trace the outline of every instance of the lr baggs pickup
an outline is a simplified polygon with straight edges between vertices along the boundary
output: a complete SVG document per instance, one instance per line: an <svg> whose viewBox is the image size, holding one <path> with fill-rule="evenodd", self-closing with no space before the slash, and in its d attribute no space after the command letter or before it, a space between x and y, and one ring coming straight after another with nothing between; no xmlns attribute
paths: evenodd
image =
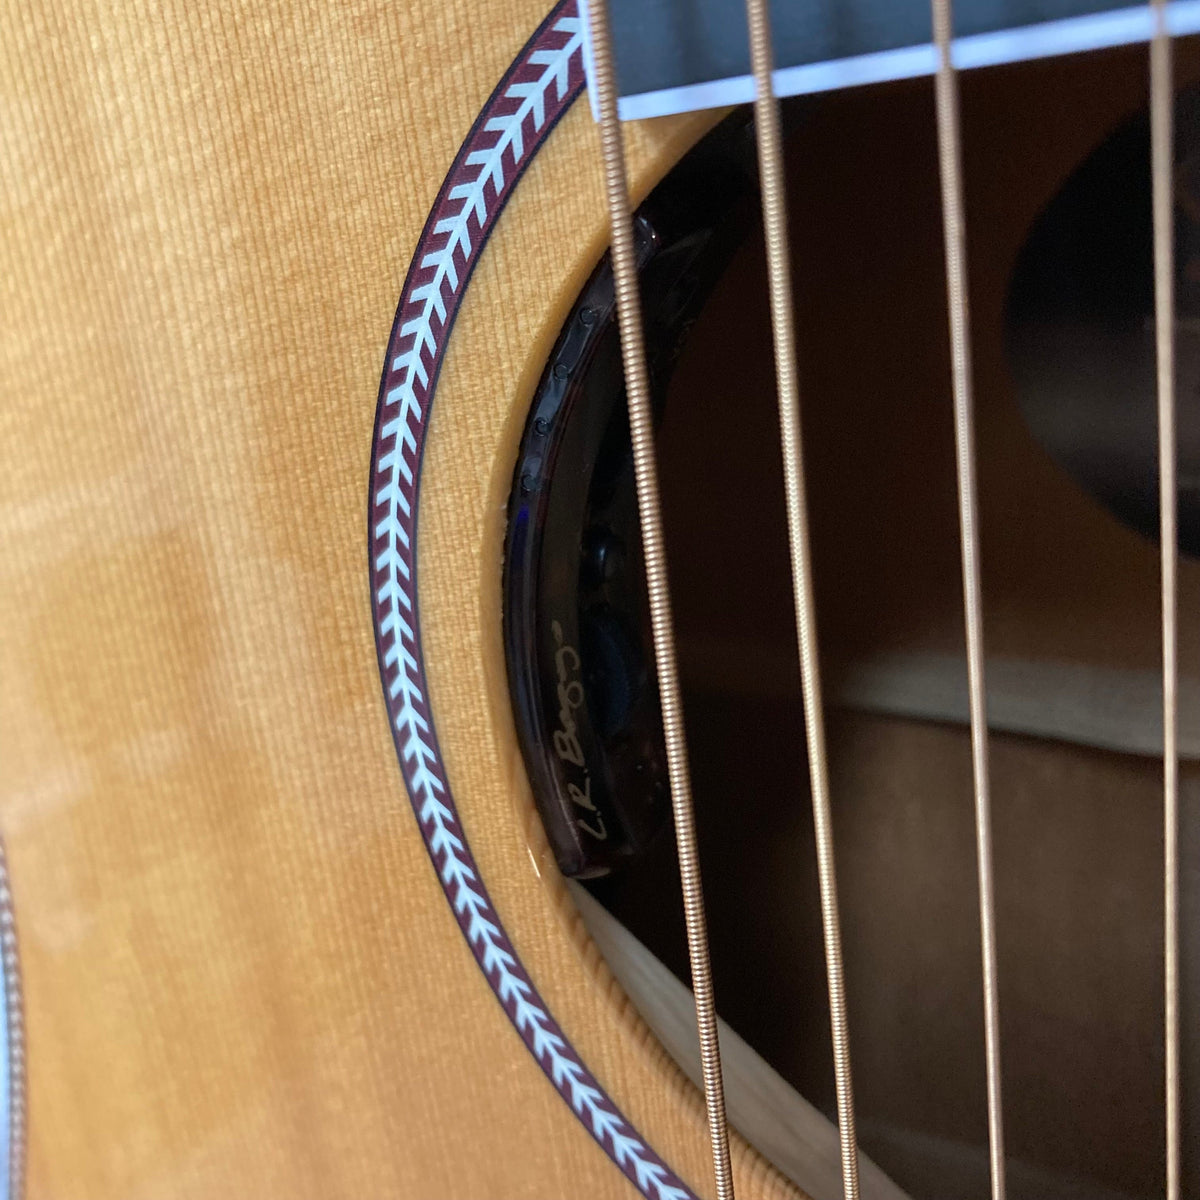
<svg viewBox="0 0 1200 1200"><path fill-rule="evenodd" d="M649 623L624 388L621 375L611 268L606 256L581 294L547 365L530 411L514 476L505 562L505 636L508 670L519 736L540 813L561 870L574 877L601 876L642 853L670 821L669 788ZM671 373L692 324L746 229L756 200L751 129L743 114L713 132L649 198L637 216L637 246L655 402L661 406Z"/></svg>

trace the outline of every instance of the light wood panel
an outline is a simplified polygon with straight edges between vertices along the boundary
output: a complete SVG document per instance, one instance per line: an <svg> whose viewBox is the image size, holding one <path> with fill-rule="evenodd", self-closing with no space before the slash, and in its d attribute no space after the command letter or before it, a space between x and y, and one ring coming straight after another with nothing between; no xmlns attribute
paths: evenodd
<svg viewBox="0 0 1200 1200"><path fill-rule="evenodd" d="M0 490L0 826L8 843L25 975L30 1075L31 1197L389 1196L627 1196L633 1189L564 1106L515 1034L468 952L436 882L405 797L383 708L372 640L364 544L368 457L380 367L401 281L436 188L483 101L545 11L533 0L477 5L353 3L335 6L7 5L0 54L0 261L3 470ZM513 940L558 1018L606 1088L669 1163L701 1189L708 1175L699 1099L649 1039L602 967L549 867L528 799L497 671L499 528L516 428L558 320L603 242L590 117L577 105L521 186L472 285L445 369L425 466L420 561L426 644L440 734L468 833ZM704 126L695 119L655 125L635 137L638 189L646 187ZM742 1144L735 1151L741 1195L783 1196L789 1189Z"/></svg>

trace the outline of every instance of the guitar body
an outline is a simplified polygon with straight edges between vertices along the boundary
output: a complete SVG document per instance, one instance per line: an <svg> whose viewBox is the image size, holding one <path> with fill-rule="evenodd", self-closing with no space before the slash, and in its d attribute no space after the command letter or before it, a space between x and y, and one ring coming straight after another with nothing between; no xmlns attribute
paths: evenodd
<svg viewBox="0 0 1200 1200"><path fill-rule="evenodd" d="M12 1026L13 1108L25 1112L25 1192L30 1198L305 1197L686 1197L713 1189L703 1101L615 983L553 861L525 775L507 688L501 625L501 553L514 463L530 400L565 317L608 243L596 127L583 99L579 21L569 2L548 16L544 0L356 2L337 6L8 6L1 73L3 477L0 488L0 824L8 859L24 1027ZM1051 161L1031 160L1028 201L994 217L1011 253L1034 212L1101 131L1143 102L1133 83L1096 97L1097 125ZM644 195L717 118L700 113L628 127L634 198ZM732 1162L739 1197L790 1197L799 1191L736 1134Z"/></svg>
<svg viewBox="0 0 1200 1200"><path fill-rule="evenodd" d="M10 860L28 1032L28 1196L311 1196L628 1196L632 1186L613 1160L613 1136L644 1144L697 1187L709 1172L701 1101L630 1011L583 932L536 823L507 707L498 613L502 519L523 411L561 319L606 242L595 129L585 104L570 106L495 227L463 298L422 447L419 539L420 635L439 752L472 857L520 970L615 1112L604 1146L547 1077L471 952L409 802L382 694L365 547L372 443L381 365L405 275L447 171L492 92L547 15L544 5L511 0L487 6L431 4L100 11L11 7L5 24L3 429L0 820ZM685 117L635 137L637 185L644 191L709 122ZM747 1195L784 1195L782 1183L741 1145L736 1168ZM582 75L578 48L568 62L572 99Z"/></svg>

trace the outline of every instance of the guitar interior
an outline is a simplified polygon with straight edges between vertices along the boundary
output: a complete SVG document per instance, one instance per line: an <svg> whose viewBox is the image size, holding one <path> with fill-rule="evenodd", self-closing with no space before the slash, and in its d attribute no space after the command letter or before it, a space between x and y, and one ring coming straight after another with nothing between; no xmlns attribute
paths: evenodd
<svg viewBox="0 0 1200 1200"><path fill-rule="evenodd" d="M1155 676L1160 659L1153 413L1150 232L1143 48L971 73L962 82L985 627L992 686L991 758L1004 1097L1010 1197L1160 1197L1163 1177L1162 805ZM853 1064L862 1148L913 1198L986 1195L987 1138L977 881L942 237L932 85L918 81L791 102L788 162L803 412ZM794 1089L831 1117L835 1109L825 976L794 628L762 239L756 225L740 244L692 328L667 390L657 444L717 1000L722 1018ZM1200 563L1185 556L1180 567L1183 1012L1200 1002L1200 710ZM630 864L586 886L681 981L689 978L674 844L668 831ZM1181 549L1200 550L1199 420L1190 317L1180 319ZM1200 1192L1200 1035L1184 1020L1185 1193ZM1187 179L1180 167L1181 308L1191 301ZM1200 78L1197 46L1177 45L1180 81ZM1107 168L1078 173L1107 144Z"/></svg>

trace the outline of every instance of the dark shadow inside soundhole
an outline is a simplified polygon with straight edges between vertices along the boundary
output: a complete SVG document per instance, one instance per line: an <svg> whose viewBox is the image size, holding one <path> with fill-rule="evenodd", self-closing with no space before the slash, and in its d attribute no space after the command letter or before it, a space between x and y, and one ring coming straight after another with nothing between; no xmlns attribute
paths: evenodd
<svg viewBox="0 0 1200 1200"><path fill-rule="evenodd" d="M693 331L674 377L657 442L717 1001L722 1016L804 1096L832 1116L834 1094L816 873L796 660L762 244L756 235L739 252ZM931 87L916 82L828 96L805 111L787 148L806 448L823 661L832 670L845 649L886 648L929 626L961 631L960 582L939 199ZM1161 847L1160 771L1152 761L1017 737L993 737L993 783L1009 1194L1015 1200L1162 1196ZM965 729L830 709L828 735L853 1057L862 1147L917 1200L987 1195L986 1107L970 749ZM993 500L1011 471L1008 453L1033 454L1027 432L1008 416L1012 387L1004 365L1003 308L1013 258L1044 199L1111 128L1143 104L1144 51L1128 51L969 75L962 86L978 400L981 503L996 528L1006 528ZM666 841L627 871L587 885L685 983L689 978L674 847ZM1185 879L1185 1006L1199 1002L1195 871ZM985 582L1022 569L1024 530L984 545ZM1196 1113L1185 1105L1186 1190L1199 1188ZM1185 844L1196 842L1200 778L1185 769ZM1184 1091L1193 1095L1198 1048L1188 1025ZM881 606L884 584L906 604Z"/></svg>
<svg viewBox="0 0 1200 1200"><path fill-rule="evenodd" d="M1008 347L1023 412L1038 440L1083 486L1138 532L1157 541L1159 526L1155 344L1149 120L1142 112L1110 135L1070 177L1036 222L1016 264L1006 317ZM1177 97L1175 117L1176 164L1175 191L1178 489L1179 549L1200 555L1200 93L1191 88Z"/></svg>

